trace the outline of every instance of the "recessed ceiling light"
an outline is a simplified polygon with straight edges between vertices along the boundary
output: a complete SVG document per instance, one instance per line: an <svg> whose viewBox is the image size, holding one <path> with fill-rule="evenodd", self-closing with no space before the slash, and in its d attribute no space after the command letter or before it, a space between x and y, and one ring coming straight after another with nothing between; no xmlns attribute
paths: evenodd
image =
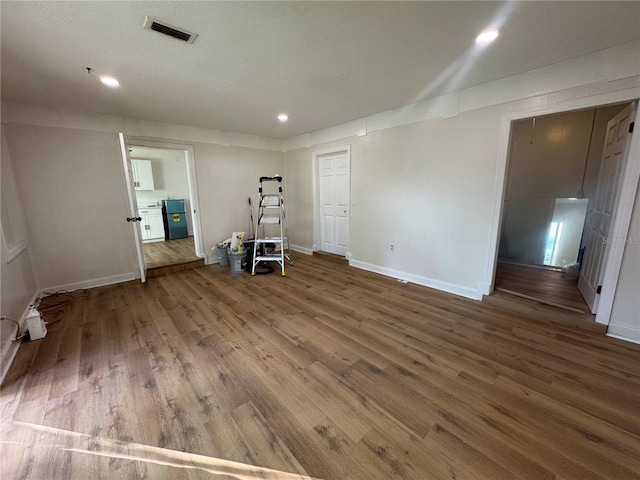
<svg viewBox="0 0 640 480"><path fill-rule="evenodd" d="M288 119L289 118L287 114L286 113L282 113L278 115L277 118L280 122L286 122Z"/></svg>
<svg viewBox="0 0 640 480"><path fill-rule="evenodd" d="M106 76L100 76L100 81L105 85L112 88L115 88L120 86L120 82L116 79L114 77Z"/></svg>
<svg viewBox="0 0 640 480"><path fill-rule="evenodd" d="M500 31L496 29L489 29L480 33L476 38L475 43L485 45L492 42L500 35Z"/></svg>

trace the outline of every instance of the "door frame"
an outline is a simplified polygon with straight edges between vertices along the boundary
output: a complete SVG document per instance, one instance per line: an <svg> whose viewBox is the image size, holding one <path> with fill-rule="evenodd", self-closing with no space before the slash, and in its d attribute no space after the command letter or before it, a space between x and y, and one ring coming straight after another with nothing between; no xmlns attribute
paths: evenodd
<svg viewBox="0 0 640 480"><path fill-rule="evenodd" d="M192 145L146 140L131 136L125 136L126 147L134 146L164 149L180 150L185 152L189 197L191 208L191 215L193 228L195 255L206 260L207 257L204 251L202 232L202 226L200 214L198 187L196 175L195 160L194 149Z"/></svg>
<svg viewBox="0 0 640 480"><path fill-rule="evenodd" d="M495 174L493 204L493 216L489 236L489 247L485 264L485 280L480 287L481 293L487 295L493 292L494 288L499 246L508 161L510 153L511 133L512 122L537 116L556 114L571 111L634 102L640 98L640 87L627 90L581 98L544 107L532 107L504 113L501 122L498 149L498 159ZM628 232L640 174L640 133L632 136L623 173L622 182L611 228L610 236L615 239L625 238ZM626 242L612 242L607 250L600 302L595 321L606 326L609 322Z"/></svg>
<svg viewBox="0 0 640 480"><path fill-rule="evenodd" d="M313 187L313 239L312 252L321 251L321 224L320 184L319 157L328 155L346 153L349 161L349 203L351 207L351 144L341 146L333 147L313 152L312 157ZM351 242L351 208L349 210L349 217L348 221L349 229L349 237L346 256L347 261L351 259L351 252L350 248Z"/></svg>

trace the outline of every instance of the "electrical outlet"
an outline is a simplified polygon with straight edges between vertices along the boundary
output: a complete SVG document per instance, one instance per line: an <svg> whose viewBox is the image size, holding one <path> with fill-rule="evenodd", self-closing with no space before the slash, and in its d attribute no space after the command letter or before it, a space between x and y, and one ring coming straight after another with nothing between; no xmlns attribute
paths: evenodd
<svg viewBox="0 0 640 480"><path fill-rule="evenodd" d="M395 250L395 246L392 242L389 246L389 250L390 252L394 252Z"/></svg>

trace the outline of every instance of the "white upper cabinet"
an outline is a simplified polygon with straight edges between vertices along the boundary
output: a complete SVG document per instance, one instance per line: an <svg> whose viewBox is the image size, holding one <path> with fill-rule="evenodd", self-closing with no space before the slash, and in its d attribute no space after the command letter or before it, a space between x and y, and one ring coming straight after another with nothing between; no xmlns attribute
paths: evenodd
<svg viewBox="0 0 640 480"><path fill-rule="evenodd" d="M155 189L154 185L152 167L150 160L135 159L131 159L134 181L135 190L153 190Z"/></svg>

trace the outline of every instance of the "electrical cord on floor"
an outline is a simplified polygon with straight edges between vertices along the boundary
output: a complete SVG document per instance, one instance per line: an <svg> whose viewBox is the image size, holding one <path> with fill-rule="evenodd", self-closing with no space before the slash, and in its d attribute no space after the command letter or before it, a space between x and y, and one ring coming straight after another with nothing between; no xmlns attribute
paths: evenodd
<svg viewBox="0 0 640 480"><path fill-rule="evenodd" d="M47 316L59 314L59 317L52 320L46 320L44 325L51 325L59 322L67 315L66 306L61 309L53 310L49 310L49 307L44 307L39 310L43 317L47 314Z"/></svg>
<svg viewBox="0 0 640 480"><path fill-rule="evenodd" d="M59 290L55 292L45 292L47 291L42 292L43 294L39 299L40 301L45 298L52 296L67 295L71 295L75 297L74 293L79 292L83 295L77 295L78 296L87 296L85 295L88 289L84 288L86 289L79 289L68 291L70 290Z"/></svg>
<svg viewBox="0 0 640 480"><path fill-rule="evenodd" d="M260 275L269 274L274 272L274 267L270 265L264 264L260 263L262 264L257 264L255 267L255 273L256 275Z"/></svg>
<svg viewBox="0 0 640 480"><path fill-rule="evenodd" d="M49 316L53 315L57 315L58 317L44 323L47 325L51 325L60 321L66 316L68 308L71 303L71 299L67 299L43 306L39 306L42 300L53 296L66 295L70 295L72 299L89 296L86 293L87 289L80 289L72 291L62 290L55 292L43 292L43 296L39 297L36 301L36 306L41 314ZM27 335L27 330L21 333L20 322L5 316L0 316L0 321L4 321L4 320L13 322L17 328L15 337L10 341L14 342L19 340ZM80 295L76 295L75 292L80 292Z"/></svg>
<svg viewBox="0 0 640 480"><path fill-rule="evenodd" d="M12 341L17 341L22 338L24 334L21 335L20 330L20 326L19 322L13 319L9 318L5 316L0 316L0 321L5 320L13 322L17 327L16 336Z"/></svg>
<svg viewBox="0 0 640 480"><path fill-rule="evenodd" d="M87 289L72 290L74 291L61 290L54 292L43 292L43 296L38 299L38 309L42 315L53 316L55 315L54 319L45 321L45 325L51 325L57 323L63 319L68 312L68 308L71 303L71 300L76 298L87 297ZM41 306L41 302L46 298L53 297L67 295L71 296L71 299L67 299L63 299L57 302ZM81 292L78 294L75 292Z"/></svg>

